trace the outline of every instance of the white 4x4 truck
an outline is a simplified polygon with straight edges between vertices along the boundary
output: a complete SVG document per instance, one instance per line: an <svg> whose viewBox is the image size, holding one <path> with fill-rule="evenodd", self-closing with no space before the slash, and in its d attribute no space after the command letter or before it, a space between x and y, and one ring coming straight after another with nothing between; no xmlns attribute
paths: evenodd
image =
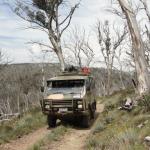
<svg viewBox="0 0 150 150"><path fill-rule="evenodd" d="M44 98L41 102L41 105L43 113L47 115L47 119L49 127L55 127L57 118L58 119L63 120L66 120L70 118L72 119L79 120L80 118L80 121L84 127L89 127L91 119L94 118L96 108L95 91L95 84L94 80L90 74L89 69L87 68L83 68L81 72L74 71L70 72L65 72L62 74L56 77L47 80L47 86L43 92L44 92Z"/></svg>

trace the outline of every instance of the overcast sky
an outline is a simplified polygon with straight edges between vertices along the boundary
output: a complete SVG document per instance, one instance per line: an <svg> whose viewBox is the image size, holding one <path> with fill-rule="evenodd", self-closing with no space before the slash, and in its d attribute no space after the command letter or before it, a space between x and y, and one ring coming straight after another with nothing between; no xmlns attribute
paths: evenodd
<svg viewBox="0 0 150 150"><path fill-rule="evenodd" d="M0 4L0 49L1 49L6 52L9 57L13 62L14 63L22 63L35 61L35 59L32 59L29 50L30 49L36 53L38 55L39 55L40 51L38 46L32 45L27 44L27 42L35 40L48 41L47 35L43 33L36 30L27 30L23 29L29 25L30 24L21 19L13 13L12 12L7 5L4 5ZM85 28L87 32L91 30L92 30L93 27L98 18L103 21L107 19L110 21L112 21L116 20L116 17L115 17L110 13L106 11L106 7L107 8L111 6L111 0L82 0L80 6L76 11L74 15L70 27L77 26L83 27ZM68 34L67 30L64 37L66 38Z"/></svg>
<svg viewBox="0 0 150 150"><path fill-rule="evenodd" d="M32 40L37 40L48 41L47 36L43 33L36 30L27 30L23 29L29 25L29 24L14 14L7 5L2 5L1 3L0 8L0 48L7 53L7 54L11 60L15 63L25 62L29 62L32 61L31 56L30 52L29 54L29 49L31 49L35 52L39 53L39 49L36 45L32 46L26 43ZM92 27L98 18L104 19L109 17L107 16L112 14L105 14L107 13L105 10L106 6L109 6L109 2L106 0L82 0L80 7L77 9L73 17L70 27L77 26L83 27L87 30L91 30ZM65 33L66 37L67 35L67 30Z"/></svg>

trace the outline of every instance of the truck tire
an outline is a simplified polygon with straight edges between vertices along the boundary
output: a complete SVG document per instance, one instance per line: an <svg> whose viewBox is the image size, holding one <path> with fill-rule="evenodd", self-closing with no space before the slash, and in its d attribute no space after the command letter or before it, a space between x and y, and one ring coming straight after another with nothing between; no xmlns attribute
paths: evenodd
<svg viewBox="0 0 150 150"><path fill-rule="evenodd" d="M85 115L87 116L83 116L82 125L82 126L86 128L90 127L91 119L90 120L90 115Z"/></svg>
<svg viewBox="0 0 150 150"><path fill-rule="evenodd" d="M97 107L96 106L96 101L94 101L93 104L93 108L95 111Z"/></svg>
<svg viewBox="0 0 150 150"><path fill-rule="evenodd" d="M95 109L93 108L93 104L94 103L90 104L89 103L88 108L90 116L90 119L94 119L95 117Z"/></svg>
<svg viewBox="0 0 150 150"><path fill-rule="evenodd" d="M56 117L49 115L47 117L47 121L49 128L54 128L56 125Z"/></svg>

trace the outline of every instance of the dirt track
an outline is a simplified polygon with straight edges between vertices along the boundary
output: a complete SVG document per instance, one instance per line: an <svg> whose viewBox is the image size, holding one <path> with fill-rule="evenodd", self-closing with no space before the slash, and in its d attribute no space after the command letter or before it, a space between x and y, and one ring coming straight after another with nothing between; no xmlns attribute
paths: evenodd
<svg viewBox="0 0 150 150"><path fill-rule="evenodd" d="M85 141L88 136L90 132L92 127L88 129L83 129L79 128L75 129L76 128L71 129L71 130L68 135L67 133L61 140L54 142L53 142L49 145L44 148L46 150L83 150L84 148ZM40 129L34 132L16 140L2 146L0 146L0 150L26 150L35 143L39 140L43 138L47 134L51 132L51 130L47 130L47 128L45 127ZM103 105L99 104L97 106L97 112L99 113L103 111L104 107Z"/></svg>
<svg viewBox="0 0 150 150"><path fill-rule="evenodd" d="M70 131L68 135L67 133L62 139L47 146L45 146L44 150L84 150L85 142L86 138L87 139L90 132L92 128L92 127L88 129L83 129L79 128L75 129L71 129L71 133ZM98 118L98 114L102 112L104 108L104 105L98 104L97 107L97 116ZM95 125L96 120L94 123Z"/></svg>

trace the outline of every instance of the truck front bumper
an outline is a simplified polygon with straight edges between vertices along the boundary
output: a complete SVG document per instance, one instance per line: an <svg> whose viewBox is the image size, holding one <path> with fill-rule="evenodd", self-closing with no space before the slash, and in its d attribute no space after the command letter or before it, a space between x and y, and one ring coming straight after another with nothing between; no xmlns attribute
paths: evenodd
<svg viewBox="0 0 150 150"><path fill-rule="evenodd" d="M46 115L48 115L52 116L56 117L56 118L61 120L62 119L71 119L80 118L84 116L87 116L88 115L88 111L74 111L60 112L45 111L42 112Z"/></svg>

